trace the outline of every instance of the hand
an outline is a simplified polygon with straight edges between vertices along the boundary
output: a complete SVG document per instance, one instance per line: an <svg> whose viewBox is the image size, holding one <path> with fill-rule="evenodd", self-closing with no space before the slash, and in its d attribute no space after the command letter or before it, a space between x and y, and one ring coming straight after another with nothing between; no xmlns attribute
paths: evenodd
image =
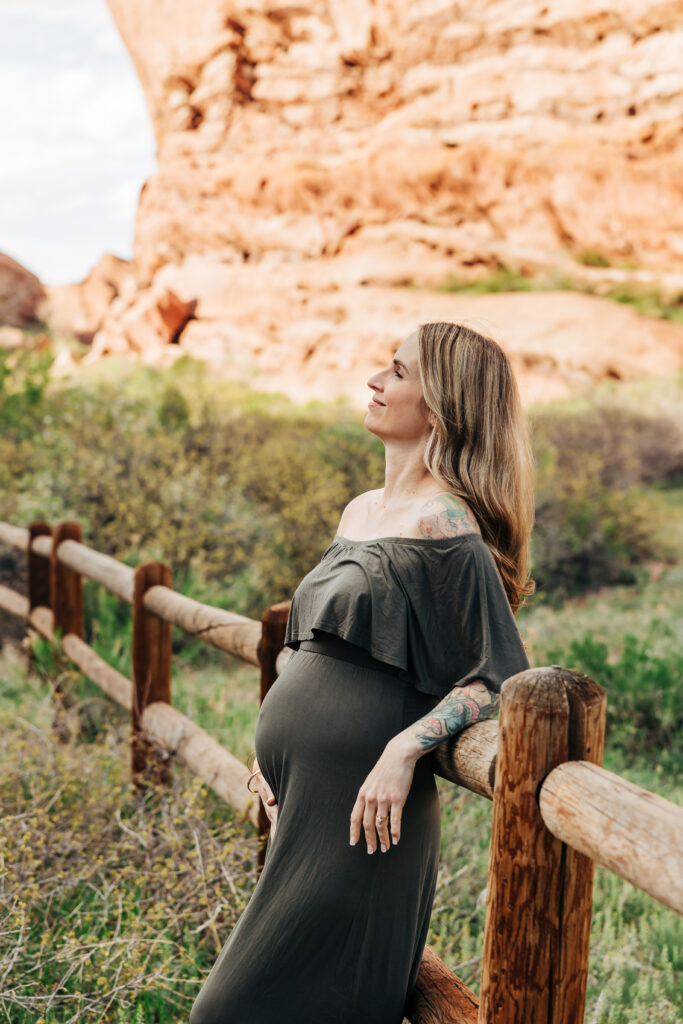
<svg viewBox="0 0 683 1024"><path fill-rule="evenodd" d="M390 740L376 764L361 786L351 814L350 844L355 845L359 838L362 824L365 835L368 853L375 853L378 833L382 852L386 852L389 847L389 822L393 844L397 844L400 838L402 810L411 787L415 764L417 758L406 753L405 746ZM380 825L376 823L377 814L385 819Z"/></svg>
<svg viewBox="0 0 683 1024"><path fill-rule="evenodd" d="M252 784L254 790L259 796L262 802L268 818L270 822L271 834L274 835L275 831L278 813L278 805L270 787L261 772L260 774L256 775ZM259 765L255 757L253 765L254 770L258 769Z"/></svg>

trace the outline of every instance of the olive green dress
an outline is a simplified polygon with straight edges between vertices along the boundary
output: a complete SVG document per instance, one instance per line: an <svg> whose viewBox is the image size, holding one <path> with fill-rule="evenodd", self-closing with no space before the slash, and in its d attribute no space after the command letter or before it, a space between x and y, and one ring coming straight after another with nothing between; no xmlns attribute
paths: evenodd
<svg viewBox="0 0 683 1024"><path fill-rule="evenodd" d="M412 993L427 936L439 864L440 808L430 755L419 757L403 812L400 843L368 856L363 836L355 847L349 845L350 815L359 789L390 739L425 714L454 686L480 679L497 692L507 677L529 666L492 554L478 534L438 540L388 537L359 542L337 536L294 593L285 640L295 651L262 703L254 736L259 764L278 802L278 824L268 843L265 866L248 905L227 940L194 1003L189 1024L401 1024Z"/></svg>

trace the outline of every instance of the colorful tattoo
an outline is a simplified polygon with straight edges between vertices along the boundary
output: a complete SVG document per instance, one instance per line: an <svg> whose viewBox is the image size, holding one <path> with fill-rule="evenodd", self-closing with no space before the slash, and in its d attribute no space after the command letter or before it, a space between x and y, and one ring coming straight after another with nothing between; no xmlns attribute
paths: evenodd
<svg viewBox="0 0 683 1024"><path fill-rule="evenodd" d="M498 709L500 699L499 694L491 692L482 682L476 682L463 687L456 687L439 702L431 712L413 724L408 731L411 731L424 751L430 750L449 737L456 734L475 722L492 717Z"/></svg>
<svg viewBox="0 0 683 1024"><path fill-rule="evenodd" d="M471 511L463 500L450 493L444 493L432 498L422 507L418 521L418 526L422 536L434 539L453 537L480 532L476 519Z"/></svg>

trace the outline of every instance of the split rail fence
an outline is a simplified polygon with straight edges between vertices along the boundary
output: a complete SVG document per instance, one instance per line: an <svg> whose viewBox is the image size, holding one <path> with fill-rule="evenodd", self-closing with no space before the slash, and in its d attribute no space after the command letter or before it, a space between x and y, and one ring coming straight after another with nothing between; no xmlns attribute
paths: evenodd
<svg viewBox="0 0 683 1024"><path fill-rule="evenodd" d="M481 986L479 998L426 946L408 1019L415 1024L582 1024L585 1007L594 864L601 864L679 913L683 913L683 809L602 768L606 699L603 689L582 674L554 666L525 671L507 679L502 689L500 720L475 724L430 754L437 775L493 801L493 809ZM131 712L131 773L138 786L148 777L167 781L171 758L178 757L235 811L246 816L259 830L259 864L263 863L268 820L246 788L249 768L171 704L171 625L261 669L261 701L291 654L283 645L289 602L273 605L258 621L194 601L173 590L170 568L159 562L145 562L134 569L82 544L80 524L34 522L26 529L0 521L0 541L27 552L28 598L0 584L0 608L26 620L41 636L60 643L67 657L108 695ZM132 681L113 668L84 641L82 578L97 582L132 606Z"/></svg>

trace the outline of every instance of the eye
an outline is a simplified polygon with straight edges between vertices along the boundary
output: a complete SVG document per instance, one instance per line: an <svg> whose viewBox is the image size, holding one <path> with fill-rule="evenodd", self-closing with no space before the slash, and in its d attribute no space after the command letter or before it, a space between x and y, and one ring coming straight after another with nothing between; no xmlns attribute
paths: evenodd
<svg viewBox="0 0 683 1024"><path fill-rule="evenodd" d="M397 368L394 368L394 375L400 379L403 379L402 375L398 370Z"/></svg>

